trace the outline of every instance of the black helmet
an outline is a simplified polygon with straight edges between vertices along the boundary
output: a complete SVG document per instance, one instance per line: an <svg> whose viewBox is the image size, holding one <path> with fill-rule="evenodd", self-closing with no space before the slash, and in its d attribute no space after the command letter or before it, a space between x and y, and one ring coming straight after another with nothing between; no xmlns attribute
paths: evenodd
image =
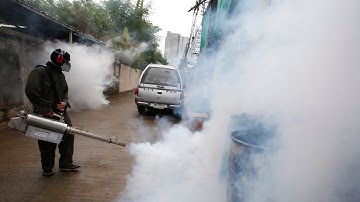
<svg viewBox="0 0 360 202"><path fill-rule="evenodd" d="M57 50L54 50L51 54L50 58L52 62L60 66L66 62L67 63L69 63L70 59L70 54L60 49L55 49Z"/></svg>

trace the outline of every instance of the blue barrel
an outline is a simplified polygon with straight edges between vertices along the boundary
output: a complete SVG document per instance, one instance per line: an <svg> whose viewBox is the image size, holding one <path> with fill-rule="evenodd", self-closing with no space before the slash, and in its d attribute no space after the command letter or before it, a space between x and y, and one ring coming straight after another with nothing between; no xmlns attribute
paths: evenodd
<svg viewBox="0 0 360 202"><path fill-rule="evenodd" d="M248 198L249 194L253 192L255 188L255 184L258 179L258 171L266 166L270 163L268 158L276 149L273 142L276 133L273 127L265 126L255 117L247 115L243 115L233 118L231 129L238 128L238 130L233 130L230 135L231 139L230 149L228 161L228 189L227 198L229 202L242 202L249 201Z"/></svg>

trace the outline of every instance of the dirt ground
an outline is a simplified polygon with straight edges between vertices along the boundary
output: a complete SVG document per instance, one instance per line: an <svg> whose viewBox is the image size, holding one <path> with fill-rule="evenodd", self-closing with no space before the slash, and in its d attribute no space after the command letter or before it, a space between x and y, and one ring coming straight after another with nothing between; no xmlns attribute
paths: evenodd
<svg viewBox="0 0 360 202"><path fill-rule="evenodd" d="M131 174L132 166L134 160L128 151L128 145L132 143L147 141L155 141L161 129L155 127L156 117L151 114L139 115L135 106L132 91L112 98L109 98L110 104L100 109L96 110L78 112L70 111L70 116L74 126L81 128L89 132L107 137L117 136L118 140L127 144L127 147L123 147L77 135L75 139L75 145L74 162L81 165L80 170L75 172L60 172L58 169L58 151L56 158L55 170L56 174L49 178L41 176L40 154L37 145L37 140L22 135L7 128L4 123L0 123L0 201L117 201L124 190L127 176ZM145 130L139 131L140 126L145 126ZM172 120L176 124L180 122Z"/></svg>

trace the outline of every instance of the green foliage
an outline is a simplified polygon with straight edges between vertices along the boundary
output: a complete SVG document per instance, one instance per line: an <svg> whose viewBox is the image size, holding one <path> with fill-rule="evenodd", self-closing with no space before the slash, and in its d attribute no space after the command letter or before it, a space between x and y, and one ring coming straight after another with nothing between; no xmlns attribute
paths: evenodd
<svg viewBox="0 0 360 202"><path fill-rule="evenodd" d="M134 61L134 63L130 65L140 68L150 63L158 63L167 64L166 60L158 49L158 39L156 35L160 30L159 26L154 26L151 21L148 20L151 7L151 4L146 5L144 6L143 0L137 0L135 7L130 0L105 0L103 3L115 25L115 29L118 34L123 30L123 37L115 39L113 44L116 49L122 49L128 46L135 49L139 47L142 42L147 43L148 45L148 49L140 54ZM127 37L124 36L125 28L127 28Z"/></svg>
<svg viewBox="0 0 360 202"><path fill-rule="evenodd" d="M99 5L90 1L74 1L71 3L66 0L60 0L57 4L58 13L56 11L55 18L79 30L84 33L90 34L96 38L103 39L107 36L112 36L115 34L114 29L114 24L109 17L105 9Z"/></svg>
<svg viewBox="0 0 360 202"><path fill-rule="evenodd" d="M137 57L132 59L133 63L128 65L140 68L145 66L150 63L158 63L167 64L166 60L158 49L158 38L156 35L160 30L159 26L154 26L149 19L149 15L151 8L151 4L144 5L144 0L137 0L136 5L133 4L131 0L105 0L100 4L95 3L91 0L76 0L72 1L66 0L21 0L25 3L44 12L58 20L76 29L85 34L91 35L98 39L105 41L111 40L113 49L117 51L137 50L141 49L143 43L147 43L147 49L134 57ZM121 62L121 57L117 59Z"/></svg>
<svg viewBox="0 0 360 202"><path fill-rule="evenodd" d="M134 5L131 2L131 0L107 0L103 2L103 4L110 18L114 23L115 27L114 28L117 34L118 33L122 33L123 29L129 25L133 16Z"/></svg>
<svg viewBox="0 0 360 202"><path fill-rule="evenodd" d="M42 11L51 16L54 16L54 14L56 11L56 5L54 4L54 0L20 0L20 1L37 9Z"/></svg>
<svg viewBox="0 0 360 202"><path fill-rule="evenodd" d="M129 44L128 43L129 37L128 28L126 27L124 28L123 37L125 45Z"/></svg>
<svg viewBox="0 0 360 202"><path fill-rule="evenodd" d="M162 64L168 64L167 60L164 58L161 52L159 52L157 48L158 44L152 44L147 50L141 53L134 63L139 69L144 69L149 63Z"/></svg>

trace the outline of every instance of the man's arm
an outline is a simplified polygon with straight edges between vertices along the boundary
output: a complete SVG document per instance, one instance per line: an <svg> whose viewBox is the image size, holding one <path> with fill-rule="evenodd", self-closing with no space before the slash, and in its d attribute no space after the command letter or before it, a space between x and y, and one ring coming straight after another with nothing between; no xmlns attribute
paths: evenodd
<svg viewBox="0 0 360 202"><path fill-rule="evenodd" d="M66 81L65 79L66 87L66 91L64 93L63 102L65 102L65 110L67 108L71 108L71 107L68 101L68 86Z"/></svg>

